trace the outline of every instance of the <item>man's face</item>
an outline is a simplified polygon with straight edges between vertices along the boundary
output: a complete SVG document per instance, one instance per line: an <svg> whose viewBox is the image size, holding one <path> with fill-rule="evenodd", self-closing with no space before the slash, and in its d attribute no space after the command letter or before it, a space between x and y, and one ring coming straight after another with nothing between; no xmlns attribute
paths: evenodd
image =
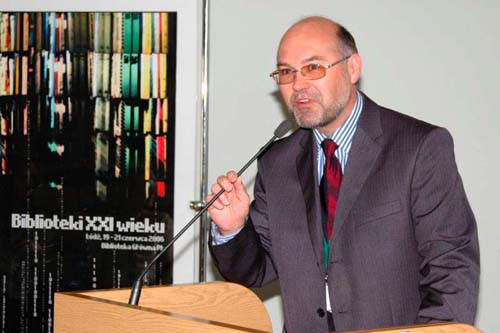
<svg viewBox="0 0 500 333"><path fill-rule="evenodd" d="M295 79L292 83L280 85L280 92L289 110L300 127L307 128L317 128L329 136L339 126L345 117L341 117L352 96L354 91L347 65L348 59L326 70L326 75L322 78L315 80L306 79L300 72L296 73ZM321 64L325 67L345 57L338 50L334 33L317 26L310 26L306 25L302 27L295 27L286 34L281 43L278 53L278 68L299 69L309 64Z"/></svg>

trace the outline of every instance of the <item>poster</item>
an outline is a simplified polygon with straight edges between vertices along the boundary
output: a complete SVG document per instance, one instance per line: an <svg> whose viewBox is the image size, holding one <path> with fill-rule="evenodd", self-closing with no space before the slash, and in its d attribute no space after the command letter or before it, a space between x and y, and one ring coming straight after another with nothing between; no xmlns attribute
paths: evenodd
<svg viewBox="0 0 500 333"><path fill-rule="evenodd" d="M53 293L60 291L118 288L130 286L156 252L172 238L175 107L176 13L170 12L0 12L0 277L2 301L1 332L51 332L53 328ZM172 252L160 260L146 276L144 284L167 284L172 282Z"/></svg>

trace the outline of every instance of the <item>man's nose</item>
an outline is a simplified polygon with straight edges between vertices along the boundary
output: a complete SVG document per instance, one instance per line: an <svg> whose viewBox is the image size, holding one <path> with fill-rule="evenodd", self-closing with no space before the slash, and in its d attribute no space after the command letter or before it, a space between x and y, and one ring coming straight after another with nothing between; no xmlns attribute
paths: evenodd
<svg viewBox="0 0 500 333"><path fill-rule="evenodd" d="M310 85L309 79L308 81L300 71L299 71L295 73L295 77L293 83L292 81L293 89L296 91L302 90L309 87Z"/></svg>

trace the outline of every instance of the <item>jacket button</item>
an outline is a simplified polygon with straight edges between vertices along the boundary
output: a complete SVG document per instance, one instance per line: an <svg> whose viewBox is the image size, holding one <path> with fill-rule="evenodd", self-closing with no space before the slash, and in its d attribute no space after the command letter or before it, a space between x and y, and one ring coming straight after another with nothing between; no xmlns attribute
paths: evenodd
<svg viewBox="0 0 500 333"><path fill-rule="evenodd" d="M318 316L322 318L325 316L325 312L322 308L318 308L317 311Z"/></svg>

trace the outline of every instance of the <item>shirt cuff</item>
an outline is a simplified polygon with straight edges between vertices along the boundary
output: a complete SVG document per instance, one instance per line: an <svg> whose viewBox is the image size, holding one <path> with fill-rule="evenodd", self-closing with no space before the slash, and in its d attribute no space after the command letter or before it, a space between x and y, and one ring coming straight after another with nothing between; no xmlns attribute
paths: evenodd
<svg viewBox="0 0 500 333"><path fill-rule="evenodd" d="M232 233L227 235L221 235L219 229L215 223L211 221L212 246L213 245L221 245L228 242L234 238L243 228L243 227Z"/></svg>

